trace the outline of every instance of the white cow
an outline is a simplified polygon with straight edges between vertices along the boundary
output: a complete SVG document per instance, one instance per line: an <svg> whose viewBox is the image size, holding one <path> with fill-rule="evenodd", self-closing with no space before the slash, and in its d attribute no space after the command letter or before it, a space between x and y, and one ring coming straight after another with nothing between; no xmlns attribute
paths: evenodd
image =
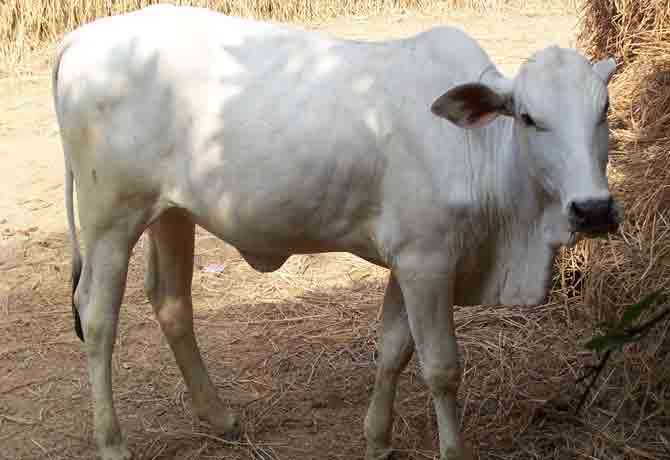
<svg viewBox="0 0 670 460"><path fill-rule="evenodd" d="M503 77L474 39L454 28L438 27L410 38L372 43L336 39L282 25L244 20L197 8L156 6L93 22L68 35L60 48L53 74L54 99L65 154L68 221L73 242L73 304L79 337L85 341L94 407L95 434L103 460L130 459L113 406L110 364L131 249L145 229L151 230L146 290L191 394L196 413L222 432L236 433L238 420L220 401L206 371L193 332L191 289L195 223L236 247L249 264L261 271L277 270L292 254L345 251L392 270L383 309L382 344L374 392L365 421L366 460L388 456L397 378L416 348L437 416L442 460L467 458L458 425L456 398L460 374L453 318L453 304L539 304L546 298L554 252L576 234L614 231L618 219L605 176L608 157L607 84L616 66L610 58L591 64L575 51L551 46L525 61L515 79ZM73 213L73 179L78 189L79 215L86 253L82 264Z"/></svg>

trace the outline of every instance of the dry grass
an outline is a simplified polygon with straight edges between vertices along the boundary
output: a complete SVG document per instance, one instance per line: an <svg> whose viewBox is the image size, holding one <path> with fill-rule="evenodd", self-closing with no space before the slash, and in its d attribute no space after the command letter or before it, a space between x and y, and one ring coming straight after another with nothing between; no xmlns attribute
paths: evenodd
<svg viewBox="0 0 670 460"><path fill-rule="evenodd" d="M64 32L100 17L131 11L150 5L165 2L165 0L4 0L0 13L0 59L5 60L5 67L19 64L26 53L56 39ZM309 22L323 20L341 15L371 15L415 11L429 11L436 13L444 9L464 9L482 11L498 10L508 6L523 8L536 3L545 3L554 7L556 2L548 0L173 0L168 3L207 7L231 15L282 21ZM574 10L579 0L560 0L560 4L567 9Z"/></svg>
<svg viewBox="0 0 670 460"><path fill-rule="evenodd" d="M646 54L658 45L663 45L670 37L670 30L667 26L670 22L670 3L664 0L592 0L583 2L580 18L581 23L579 39L585 51L594 57L601 57L607 55L614 56L618 63L626 65L634 60L639 56Z"/></svg>
<svg viewBox="0 0 670 460"><path fill-rule="evenodd" d="M100 17L132 11L149 5L166 2L159 0L9 0L7 6L0 11L0 42L6 49L4 54L8 56L17 56L29 49L55 39L64 32ZM420 9L431 6L434 0L248 0L176 0L168 3L200 6L210 8L227 14L282 21L311 21L344 14L372 14L389 11ZM454 3L471 4L478 0L454 0ZM496 3L500 0L489 0Z"/></svg>
<svg viewBox="0 0 670 460"><path fill-rule="evenodd" d="M591 252L585 293L592 302L610 309L628 302L653 289L670 287L670 157L668 153L670 146L670 3L659 0L629 1L616 0L594 0L585 4L581 20L580 44L594 59L609 55L616 57L619 68L611 84L611 107L610 120L612 135L610 176L616 193L624 204L626 219L620 235L610 241L594 245Z"/></svg>

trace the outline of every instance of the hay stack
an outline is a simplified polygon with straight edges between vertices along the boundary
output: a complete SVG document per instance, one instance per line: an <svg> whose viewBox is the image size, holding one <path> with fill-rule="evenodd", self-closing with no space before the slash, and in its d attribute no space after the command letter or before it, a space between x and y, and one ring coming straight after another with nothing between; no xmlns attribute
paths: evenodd
<svg viewBox="0 0 670 460"><path fill-rule="evenodd" d="M610 179L615 193L624 207L625 222L619 235L604 242L590 243L585 269L586 277L582 294L586 302L596 307L601 320L610 318L621 311L618 307L639 299L642 295L658 288L670 289L670 3L666 0L593 0L585 2L581 15L579 41L581 48L592 58L601 58L607 55L615 57L619 67L610 87L612 142L610 153Z"/></svg>
<svg viewBox="0 0 670 460"><path fill-rule="evenodd" d="M667 27L670 23L670 4L665 0L592 0L583 2L580 18L580 31L578 39L582 47L587 53L595 58L600 58L607 55L615 58L619 64L627 65L638 58L652 51L670 37L670 31Z"/></svg>
<svg viewBox="0 0 670 460"><path fill-rule="evenodd" d="M579 46L593 59L611 56L615 58L619 66L610 87L610 125L612 129L609 174L613 192L623 206L625 218L619 233L604 240L591 240L581 244L576 250L564 251L558 261L555 297L577 299L566 303L578 324L584 324L588 335L602 323L617 320L625 307L659 288L670 294L670 3L666 0L584 0L580 18ZM666 435L670 413L668 402L670 383L670 320L666 320L640 342L615 355L605 378L601 379L593 402L582 415L585 425L616 440L616 445L603 444L594 436L594 450L601 449L593 458L652 459L668 458L670 444Z"/></svg>

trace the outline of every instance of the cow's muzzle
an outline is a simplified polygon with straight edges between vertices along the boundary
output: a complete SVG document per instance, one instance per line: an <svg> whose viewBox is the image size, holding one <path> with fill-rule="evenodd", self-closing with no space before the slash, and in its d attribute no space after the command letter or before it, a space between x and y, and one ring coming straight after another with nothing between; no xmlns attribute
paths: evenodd
<svg viewBox="0 0 670 460"><path fill-rule="evenodd" d="M590 199L571 202L569 206L569 217L574 231L582 233L588 236L596 236L616 232L618 229L620 218L619 213L613 199L611 197L604 199Z"/></svg>

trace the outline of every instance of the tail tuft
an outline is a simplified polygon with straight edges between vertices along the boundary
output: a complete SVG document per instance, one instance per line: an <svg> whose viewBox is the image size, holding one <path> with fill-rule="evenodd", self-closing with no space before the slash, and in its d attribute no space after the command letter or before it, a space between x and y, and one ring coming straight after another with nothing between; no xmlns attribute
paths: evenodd
<svg viewBox="0 0 670 460"><path fill-rule="evenodd" d="M72 308L74 323L74 329L76 334L81 341L85 343L80 317L74 300L75 294L81 275L82 268L80 263L78 264L74 263L72 269Z"/></svg>

